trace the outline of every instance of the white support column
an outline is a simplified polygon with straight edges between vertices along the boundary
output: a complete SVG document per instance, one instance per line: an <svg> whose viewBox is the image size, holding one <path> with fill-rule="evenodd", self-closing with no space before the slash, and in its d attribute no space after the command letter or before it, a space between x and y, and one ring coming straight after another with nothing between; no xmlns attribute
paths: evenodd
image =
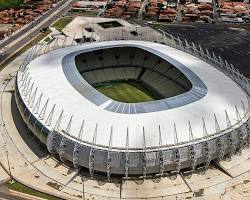
<svg viewBox="0 0 250 200"><path fill-rule="evenodd" d="M178 174L180 172L181 166L181 161L179 148L176 148L173 150L174 154L174 161L176 165L175 168L175 172Z"/></svg>
<svg viewBox="0 0 250 200"><path fill-rule="evenodd" d="M73 164L74 168L78 169L79 168L79 164L80 148L81 146L79 142L75 142L75 144L73 152ZM84 124L84 119L82 122L78 136L78 137L81 141L82 139Z"/></svg>
<svg viewBox="0 0 250 200"><path fill-rule="evenodd" d="M180 38L178 36L177 40L178 38L178 45L180 50L184 50L183 44Z"/></svg>
<svg viewBox="0 0 250 200"><path fill-rule="evenodd" d="M33 90L34 85L34 81L29 88L27 90L25 94L24 102L25 101L27 101L27 103L30 98Z"/></svg>
<svg viewBox="0 0 250 200"><path fill-rule="evenodd" d="M179 148L175 148L174 150L173 148L174 157L174 161L176 166L175 167L175 172L178 173L180 172L181 166L181 161ZM177 132L176 125L174 122L174 132L175 140L174 138L175 144L176 146L178 143L178 137Z"/></svg>
<svg viewBox="0 0 250 200"><path fill-rule="evenodd" d="M26 97L27 93L28 92L31 81L31 77L30 77L27 82L24 86L23 91L22 89L21 94L24 94L22 95ZM25 98L24 97L24 99L25 99Z"/></svg>
<svg viewBox="0 0 250 200"><path fill-rule="evenodd" d="M217 58L215 54L213 53L215 52L212 52L212 56L215 64L218 65L219 63Z"/></svg>
<svg viewBox="0 0 250 200"><path fill-rule="evenodd" d="M240 73L238 69L236 67L235 71L236 69L236 75L239 80L240 78Z"/></svg>
<svg viewBox="0 0 250 200"><path fill-rule="evenodd" d="M41 46L41 47L39 51L39 55L38 56L42 55L43 53L44 55L44 49L46 45L47 44L42 43Z"/></svg>
<svg viewBox="0 0 250 200"><path fill-rule="evenodd" d="M206 170L207 170L210 164L211 160L211 153L209 152L211 152L210 148L209 141L207 141L203 143L204 152L205 162L205 167L204 165L205 169Z"/></svg>
<svg viewBox="0 0 250 200"><path fill-rule="evenodd" d="M66 161L66 154L67 144L69 140L66 136L62 136L62 139L60 143L59 150L59 156L61 161L64 162ZM69 122L66 129L66 133L70 134L68 133L70 133L71 125L73 117L73 114L70 118Z"/></svg>
<svg viewBox="0 0 250 200"><path fill-rule="evenodd" d="M226 118L227 128L230 128L231 126L231 122L226 109L225 108L225 112Z"/></svg>
<svg viewBox="0 0 250 200"><path fill-rule="evenodd" d="M212 58L210 53L209 52L207 48L206 49L206 54L207 60L211 61Z"/></svg>
<svg viewBox="0 0 250 200"><path fill-rule="evenodd" d="M219 61L221 65L221 66L223 69L225 65L222 58L219 56Z"/></svg>
<svg viewBox="0 0 250 200"><path fill-rule="evenodd" d="M231 67L229 66L231 65L229 65L227 60L225 60L226 70L226 72L230 74Z"/></svg>
<svg viewBox="0 0 250 200"><path fill-rule="evenodd" d="M216 133L220 132L221 129L220 128L217 118L215 113L214 113L215 127L215 129Z"/></svg>
<svg viewBox="0 0 250 200"><path fill-rule="evenodd" d="M210 164L211 160L211 155L210 144L209 146L210 142L209 141L205 141L203 144L204 153L205 161L205 170L207 170ZM202 116L203 130L203 136L206 137L208 136L208 134L205 121L203 117Z"/></svg>
<svg viewBox="0 0 250 200"><path fill-rule="evenodd" d="M55 145L57 137L58 136L56 132L54 131L50 131L47 137L47 148L49 152L53 155L56 153Z"/></svg>
<svg viewBox="0 0 250 200"><path fill-rule="evenodd" d="M29 102L28 105L30 108L33 108L35 99L36 97L38 87L37 86L34 92L31 96L29 100L27 101Z"/></svg>
<svg viewBox="0 0 250 200"><path fill-rule="evenodd" d="M25 65L28 65L30 63L32 55L33 54L34 46L28 51L28 55L26 60L24 61L26 61Z"/></svg>
<svg viewBox="0 0 250 200"><path fill-rule="evenodd" d="M247 130L246 125L243 124L242 126L238 128L238 133L240 141L240 146L241 148L245 147L248 143Z"/></svg>
<svg viewBox="0 0 250 200"><path fill-rule="evenodd" d="M193 144L189 146L190 157L191 163L191 171L193 172L196 168L197 161L196 150L196 146ZM193 134L192 127L190 121L189 122L189 141L192 141L193 139Z"/></svg>
<svg viewBox="0 0 250 200"><path fill-rule="evenodd" d="M191 123L189 120L189 141L192 141L193 139L193 133Z"/></svg>
<svg viewBox="0 0 250 200"><path fill-rule="evenodd" d="M91 148L89 156L89 170L91 178L93 178L94 174L94 168L95 166L94 167L95 162L94 164L95 160L94 162L95 153L95 149L94 145L96 144L97 132L97 126L98 126L96 123L95 132L94 130L93 140L91 146Z"/></svg>
<svg viewBox="0 0 250 200"><path fill-rule="evenodd" d="M176 124L174 122L174 143L177 144L178 144L178 137L177 133Z"/></svg>
<svg viewBox="0 0 250 200"><path fill-rule="evenodd" d="M67 38L65 35L61 48L67 47L66 46L66 44L65 46Z"/></svg>
<svg viewBox="0 0 250 200"><path fill-rule="evenodd" d="M224 159L225 154L225 150L224 141L221 137L218 137L216 141L218 152L218 159L219 161Z"/></svg>
<svg viewBox="0 0 250 200"><path fill-rule="evenodd" d="M247 113L247 111L243 101L241 99L242 109L244 113L243 112L243 116L244 118Z"/></svg>
<svg viewBox="0 0 250 200"><path fill-rule="evenodd" d="M27 80L29 76L29 72L25 74L23 80L21 80L22 82L19 88L21 91L21 88L25 85Z"/></svg>
<svg viewBox="0 0 250 200"><path fill-rule="evenodd" d="M64 110L62 110L55 125L53 129L55 131L60 131L61 127L61 123L63 115Z"/></svg>
<svg viewBox="0 0 250 200"><path fill-rule="evenodd" d="M191 166L191 170L192 172L195 171L197 163L196 146L195 145L191 145L189 146L190 156Z"/></svg>
<svg viewBox="0 0 250 200"><path fill-rule="evenodd" d="M38 99L33 109L33 113L36 114L38 114L40 107L41 101L43 94L42 92Z"/></svg>
<svg viewBox="0 0 250 200"><path fill-rule="evenodd" d="M43 54L47 53L49 50L50 44L46 44L44 50Z"/></svg>
<svg viewBox="0 0 250 200"><path fill-rule="evenodd" d="M56 37L54 49L58 49L59 48L58 43L59 39L60 38Z"/></svg>
<svg viewBox="0 0 250 200"><path fill-rule="evenodd" d="M44 120L45 115L46 113L47 107L49 100L49 98L48 98L45 103L40 113L38 118L42 120Z"/></svg>
<svg viewBox="0 0 250 200"><path fill-rule="evenodd" d="M36 44L32 53L31 60L31 61L36 58L37 51L39 47L39 46L40 45Z"/></svg>
<svg viewBox="0 0 250 200"><path fill-rule="evenodd" d="M129 130L127 126L127 132L126 141L126 145L125 160L125 178L127 179L128 178L129 170Z"/></svg>
<svg viewBox="0 0 250 200"><path fill-rule="evenodd" d="M216 143L218 151L218 160L222 160L224 157L225 151L224 140L221 139L221 137L218 137L216 141ZM216 133L220 132L221 129L220 128L216 115L214 114L215 125L215 129Z"/></svg>
<svg viewBox="0 0 250 200"><path fill-rule="evenodd" d="M236 71L233 65L231 64L230 63L231 70L231 74L233 78L236 78Z"/></svg>
<svg viewBox="0 0 250 200"><path fill-rule="evenodd" d="M22 70L20 69L19 68L20 77L18 83L21 84L21 83L24 79L24 78L28 72L28 68L26 68ZM21 67L20 66L20 68L21 68Z"/></svg>
<svg viewBox="0 0 250 200"><path fill-rule="evenodd" d="M142 162L143 166L143 178L146 178L147 172L147 150L146 143L145 130L143 126L143 160L142 158L143 164Z"/></svg>
<svg viewBox="0 0 250 200"><path fill-rule="evenodd" d="M19 68L19 71L24 72L26 69L27 71L26 65L26 61L28 57L28 53L26 53L25 57L21 64Z"/></svg>
<svg viewBox="0 0 250 200"><path fill-rule="evenodd" d="M74 44L75 39L76 35L76 33L75 33L73 38L72 41L71 46L75 45ZM92 37L91 36L91 38L92 38Z"/></svg>
<svg viewBox="0 0 250 200"><path fill-rule="evenodd" d="M51 126L52 121L53 117L56 104L54 104L45 122L45 125L50 126Z"/></svg>
<svg viewBox="0 0 250 200"><path fill-rule="evenodd" d="M34 46L28 51L28 55L25 61L26 61L26 65L28 65L31 59L32 54L33 52Z"/></svg>
<svg viewBox="0 0 250 200"><path fill-rule="evenodd" d="M20 91L20 94L24 94L26 90L27 86L29 83L31 79L30 77L27 77L23 83L22 84L19 91Z"/></svg>
<svg viewBox="0 0 250 200"><path fill-rule="evenodd" d="M63 164L66 160L66 153L65 153L67 146L68 138L64 136L62 136L62 137L59 148L59 157L62 163L63 161Z"/></svg>
<svg viewBox="0 0 250 200"><path fill-rule="evenodd" d="M56 153L56 144L57 140L56 142L58 136L57 132L60 130L60 126L63 114L63 110L62 110L60 115L59 116L59 117L52 131L51 130L47 138L47 148L48 150L52 155Z"/></svg>
<svg viewBox="0 0 250 200"><path fill-rule="evenodd" d="M192 51L191 48L192 48L189 44L185 38L185 48L186 52L190 53L191 55Z"/></svg>
<svg viewBox="0 0 250 200"><path fill-rule="evenodd" d="M192 47L193 53L196 57L198 52L196 47L194 43L192 41Z"/></svg>
<svg viewBox="0 0 250 200"><path fill-rule="evenodd" d="M70 133L71 127L73 116L72 114L69 121L69 122L66 128L66 131L69 135Z"/></svg>
<svg viewBox="0 0 250 200"><path fill-rule="evenodd" d="M247 141L249 145L250 142L250 119L248 119L248 121L246 123L247 137Z"/></svg>
<svg viewBox="0 0 250 200"><path fill-rule="evenodd" d="M176 48L177 45L174 37L173 36L172 34L171 37L172 47Z"/></svg>
<svg viewBox="0 0 250 200"><path fill-rule="evenodd" d="M162 178L164 171L164 160L162 146L162 138L160 124L159 126L159 148L160 146L159 155L159 173Z"/></svg>
<svg viewBox="0 0 250 200"><path fill-rule="evenodd" d="M34 58L37 58L39 55L40 50L42 45L41 44L37 44L38 47L37 48L34 54Z"/></svg>
<svg viewBox="0 0 250 200"><path fill-rule="evenodd" d="M234 133L233 133L235 130L232 132L228 133L228 139L230 148L229 152L230 151L229 153L230 157L234 154L235 154L237 146L236 145L235 139L233 137Z"/></svg>
<svg viewBox="0 0 250 200"><path fill-rule="evenodd" d="M204 52L201 46L199 44L199 50L200 58L204 58Z"/></svg>
<svg viewBox="0 0 250 200"><path fill-rule="evenodd" d="M241 118L240 114L236 105L235 104L236 117L237 121L240 121L241 119Z"/></svg>
<svg viewBox="0 0 250 200"><path fill-rule="evenodd" d="M202 116L203 129L203 136L206 137L208 136L208 134L205 122L204 118Z"/></svg>
<svg viewBox="0 0 250 200"><path fill-rule="evenodd" d="M244 75L242 73L238 74L240 75L239 79L240 77L240 85L244 88L243 82L244 84L245 79Z"/></svg>
<svg viewBox="0 0 250 200"><path fill-rule="evenodd" d="M236 142L234 138L233 139L234 132L235 131L228 133L228 138L230 149L230 158L236 151ZM225 112L226 118L227 128L231 128L232 124L231 126L231 122L226 109L225 108Z"/></svg>
<svg viewBox="0 0 250 200"><path fill-rule="evenodd" d="M112 142L113 130L113 126L112 126L110 131L109 146L107 154L107 180L110 181L111 171L111 165L112 149Z"/></svg>

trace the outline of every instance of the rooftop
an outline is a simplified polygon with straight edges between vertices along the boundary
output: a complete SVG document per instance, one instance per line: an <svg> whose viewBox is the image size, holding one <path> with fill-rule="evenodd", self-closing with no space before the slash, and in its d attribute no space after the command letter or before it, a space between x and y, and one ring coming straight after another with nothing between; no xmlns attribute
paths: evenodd
<svg viewBox="0 0 250 200"><path fill-rule="evenodd" d="M54 104L56 104L55 114L52 121L52 125L47 129L51 129L55 124L62 110L64 110L64 115L61 125L62 130L65 130L72 115L73 117L70 134L76 138L83 120L85 120L84 135L82 139L85 141L92 142L94 132L96 124L98 125L96 145L101 145L108 146L110 129L113 125L113 147L125 148L127 129L128 126L130 138L130 148L142 148L143 144L143 126L145 130L146 143L148 147L156 147L159 143L159 126L160 124L162 135L162 145L171 145L176 143L176 134L174 128L175 123L179 143L189 141L189 120L192 127L194 140L203 137L202 117L205 119L207 130L210 135L215 133L215 122L214 115L216 114L217 119L222 131L227 128L225 113L225 108L231 121L234 124L236 118L235 105L243 117L244 113L242 102L247 109L248 103L247 96L239 86L224 74L205 62L186 53L164 45L154 43L138 41L112 41L110 42L93 43L75 46L54 51L39 57L31 62L28 66L29 74L38 90L38 94L43 93L41 104L42 106L49 97L48 110L51 110ZM177 61L183 65L195 74L203 81L207 88L207 92L205 96L199 100L188 104L170 109L157 112L137 113L135 105L131 104L135 114L133 115L111 112L106 108L113 102L110 100L106 100L98 105L86 98L87 91L91 90L92 86L86 86L84 95L78 91L85 87L83 84L83 79L77 70L65 71L62 65L62 59L71 53L87 51L94 48L104 48L124 45L131 45L150 50L161 55L163 57L166 55L173 60Z"/></svg>

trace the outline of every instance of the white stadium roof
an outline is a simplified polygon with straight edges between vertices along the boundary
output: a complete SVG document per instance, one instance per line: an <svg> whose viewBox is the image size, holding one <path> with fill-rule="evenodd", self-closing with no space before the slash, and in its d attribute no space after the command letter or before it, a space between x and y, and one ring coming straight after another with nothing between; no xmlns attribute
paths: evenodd
<svg viewBox="0 0 250 200"><path fill-rule="evenodd" d="M113 135L112 144L113 148L126 148L127 127L129 131L129 148L144 148L143 133L143 126L145 131L145 140L147 148L159 146L159 125L161 129L162 145L171 145L176 143L176 135L174 129L174 124L176 125L177 137L178 143L190 141L190 133L189 120L191 125L194 139L203 137L203 128L202 117L204 118L208 134L214 134L216 131L214 113L222 130L227 127L225 111L225 108L232 124L235 124L237 119L235 106L237 106L240 114L244 114L242 102L247 110L249 104L246 93L232 80L227 76L209 64L191 55L168 46L155 43L139 41L110 41L104 42L85 44L56 50L40 56L29 63L28 68L29 76L37 89L38 94L44 93L41 100L41 108L45 103L48 98L49 100L47 110L50 111L55 103L55 110L51 126L46 125L49 130L52 130L62 110L63 110L63 117L61 123L61 129L66 130L67 126L72 115L73 117L70 132L72 136L77 137L83 120L84 120L84 127L82 140L90 143L93 141L94 131L97 123L97 130L96 145L109 146L110 130L113 126ZM152 112L129 114L118 113L106 110L105 107L113 101L109 99L107 102L98 106L86 98L76 88L79 80L77 78L73 84L71 83L65 74L62 63L63 58L73 52L96 48L107 48L114 45L121 46L135 46L150 49L154 52L159 54L166 55L170 58L177 61L185 66L200 78L207 88L206 94L198 100L181 106L169 109ZM68 73L75 73L75 77L80 77L76 67L73 72L71 69ZM44 120L38 119L44 124L49 113L47 112ZM37 94L35 103L39 97ZM38 114L34 113L37 118Z"/></svg>

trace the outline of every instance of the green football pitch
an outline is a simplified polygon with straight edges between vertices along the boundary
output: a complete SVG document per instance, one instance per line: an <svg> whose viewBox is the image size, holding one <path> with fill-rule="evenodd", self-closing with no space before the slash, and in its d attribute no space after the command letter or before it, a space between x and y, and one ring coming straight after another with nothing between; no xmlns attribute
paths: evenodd
<svg viewBox="0 0 250 200"><path fill-rule="evenodd" d="M130 84L125 82L114 82L110 83L106 83L95 87L98 91L110 98L116 101L128 103L134 103L151 101L156 99L154 95L148 91L148 90L137 83Z"/></svg>
<svg viewBox="0 0 250 200"><path fill-rule="evenodd" d="M0 0L0 8L11 8L18 7L22 2L23 4L23 0Z"/></svg>

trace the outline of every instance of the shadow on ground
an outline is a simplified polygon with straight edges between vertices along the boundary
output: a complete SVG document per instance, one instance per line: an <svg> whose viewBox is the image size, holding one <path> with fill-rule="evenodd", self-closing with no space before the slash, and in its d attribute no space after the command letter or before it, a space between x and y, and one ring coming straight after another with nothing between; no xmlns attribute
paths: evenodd
<svg viewBox="0 0 250 200"><path fill-rule="evenodd" d="M13 95L12 94L11 101L11 109L14 122L17 129L20 135L24 141L28 146L39 158L43 158L49 155L49 154L46 148L36 137L27 127L22 118L21 115L18 110L15 100L15 96Z"/></svg>

